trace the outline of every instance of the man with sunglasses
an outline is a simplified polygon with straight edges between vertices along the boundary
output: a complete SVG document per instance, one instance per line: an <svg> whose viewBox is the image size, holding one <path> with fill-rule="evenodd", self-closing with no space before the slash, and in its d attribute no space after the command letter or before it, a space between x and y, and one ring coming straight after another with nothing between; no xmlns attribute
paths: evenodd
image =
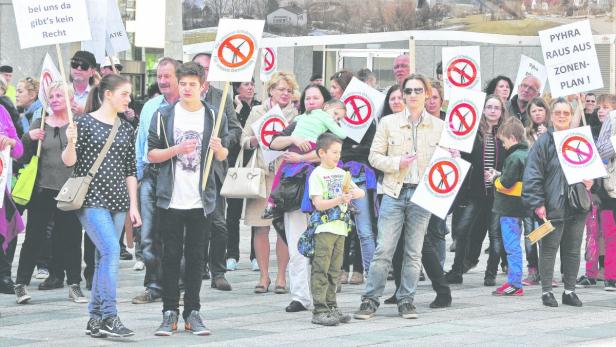
<svg viewBox="0 0 616 347"><path fill-rule="evenodd" d="M79 114L83 113L87 98L89 94L91 87L94 83L94 76L97 66L95 57L91 52L85 51L77 51L71 59L70 66L70 81L72 82L74 91L74 102L72 106L72 110L74 114Z"/></svg>
<svg viewBox="0 0 616 347"><path fill-rule="evenodd" d="M527 114L526 109L529 102L536 97L539 96L541 85L540 81L536 76L530 75L524 78L518 87L517 95L512 97L507 104L508 111L510 116L514 116L519 119L523 123L525 127L529 125L530 120Z"/></svg>

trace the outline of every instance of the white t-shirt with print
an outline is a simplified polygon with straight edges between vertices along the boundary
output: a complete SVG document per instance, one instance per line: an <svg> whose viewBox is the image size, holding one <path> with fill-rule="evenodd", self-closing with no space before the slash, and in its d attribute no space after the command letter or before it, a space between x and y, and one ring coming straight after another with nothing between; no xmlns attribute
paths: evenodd
<svg viewBox="0 0 616 347"><path fill-rule="evenodd" d="M180 154L176 157L174 183L171 201L169 208L185 210L190 209L203 208L200 192L200 186L199 182L200 174L200 164L204 122L203 117L205 110L203 107L194 112L190 112L184 109L179 102L175 107L174 129L173 138L176 145L188 139L197 139L197 146L194 152L187 154Z"/></svg>

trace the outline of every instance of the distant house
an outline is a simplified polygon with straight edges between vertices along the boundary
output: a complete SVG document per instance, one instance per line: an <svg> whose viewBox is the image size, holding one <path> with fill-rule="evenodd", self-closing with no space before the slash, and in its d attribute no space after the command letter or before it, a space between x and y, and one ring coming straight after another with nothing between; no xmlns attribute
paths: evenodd
<svg viewBox="0 0 616 347"><path fill-rule="evenodd" d="M292 27L302 28L306 27L307 23L307 14L306 10L294 5L290 6L281 7L272 12L267 15L266 19L269 26Z"/></svg>

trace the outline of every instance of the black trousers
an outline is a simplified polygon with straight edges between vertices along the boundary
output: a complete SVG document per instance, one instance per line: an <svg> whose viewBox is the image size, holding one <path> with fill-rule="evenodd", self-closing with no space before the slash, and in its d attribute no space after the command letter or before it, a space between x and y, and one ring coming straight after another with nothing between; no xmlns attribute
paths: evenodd
<svg viewBox="0 0 616 347"><path fill-rule="evenodd" d="M226 269L226 251L228 239L227 221L225 217L226 203L225 198L217 194L216 205L215 211L211 214L212 222L211 234L205 241L204 249L205 253L203 267L205 270L206 266L209 261L209 267L212 277L224 276ZM222 182L219 182L217 186L222 187Z"/></svg>
<svg viewBox="0 0 616 347"><path fill-rule="evenodd" d="M363 262L361 251L361 247L358 235L354 226L353 231L345 238L342 269L343 271L350 272L350 266L353 265L353 272L357 272L363 274L364 271Z"/></svg>
<svg viewBox="0 0 616 347"><path fill-rule="evenodd" d="M184 256L185 263L184 286L185 290L184 301L184 319L188 316L192 310L200 310L200 301L199 297L202 279L202 268L205 240L211 229L211 216L205 218L203 209L193 209L187 210L165 209L158 208L163 248L162 262L163 276L162 280L163 288L163 312L173 310L179 313L179 302L180 292L178 282L180 278L182 257Z"/></svg>
<svg viewBox="0 0 616 347"><path fill-rule="evenodd" d="M11 278L12 263L13 261L17 243L17 236L9 243L7 248L4 253L1 247L0 248L0 278ZM0 235L0 245L4 242L4 238Z"/></svg>
<svg viewBox="0 0 616 347"><path fill-rule="evenodd" d="M431 281L433 290L439 295L450 295L450 288L445 278L443 268L440 263L439 256L434 244L442 237L438 234L438 228L429 225L427 234L424 238L424 242L422 248L422 264L430 281ZM401 235L392 261L393 267L393 273L397 291L400 285L404 245L404 235ZM435 217L433 215L429 223L436 223Z"/></svg>
<svg viewBox="0 0 616 347"><path fill-rule="evenodd" d="M29 216L26 228L26 236L20 254L16 283L28 285L42 250L46 243L48 225L53 221L52 240L52 258L50 270L52 276L63 278L65 270L68 284L78 284L81 280L80 272L81 264L81 225L73 211L66 212L57 209L54 197L59 193L55 190L37 188L32 194L32 198L28 206Z"/></svg>

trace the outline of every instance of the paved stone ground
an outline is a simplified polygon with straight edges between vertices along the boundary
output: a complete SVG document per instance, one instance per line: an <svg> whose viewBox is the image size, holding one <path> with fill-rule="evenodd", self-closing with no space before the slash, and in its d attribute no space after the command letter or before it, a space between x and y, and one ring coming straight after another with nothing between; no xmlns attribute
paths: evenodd
<svg viewBox="0 0 616 347"><path fill-rule="evenodd" d="M153 332L160 322L162 304L132 305L130 299L141 291L144 272L132 271L133 261L121 261L119 285L117 296L120 316L127 326L136 331L136 336L126 339L93 339L84 335L87 312L86 304L76 304L67 300L67 288L50 291L39 291L35 288L41 281L33 279L29 292L34 297L29 305L16 305L13 296L0 294L0 346L89 346L125 344L153 347L162 345L185 346L207 344L225 346L277 345L298 347L303 346L332 346L383 345L412 346L482 345L505 346L561 346L565 345L616 346L616 293L605 292L602 287L577 290L584 304L583 308L562 307L548 308L541 305L539 287L527 287L525 297L506 298L489 295L494 288L483 287L483 271L487 257L483 253L480 265L465 276L463 285L453 285L453 307L433 311L427 306L434 296L429 282L420 282L415 301L420 318L416 320L405 320L398 317L396 306L382 305L374 319L367 321L354 320L349 324L333 327L322 327L311 324L311 313L307 312L289 314L283 311L290 300L289 296L270 293L259 295L252 292L259 273L251 271L247 258L250 232L244 227L241 242L242 257L238 270L227 275L233 286L233 292L220 292L209 287L209 281L204 281L201 293L204 317L213 334L208 337L197 337L182 331L171 337L154 337ZM340 306L344 311L351 312L357 309L364 285L345 285L338 297ZM389 281L385 292L386 298L393 293L394 283ZM562 292L562 286L554 291L558 301ZM496 283L504 282L505 276L500 273ZM448 253L447 270L454 254ZM276 255L272 246L272 258Z"/></svg>

